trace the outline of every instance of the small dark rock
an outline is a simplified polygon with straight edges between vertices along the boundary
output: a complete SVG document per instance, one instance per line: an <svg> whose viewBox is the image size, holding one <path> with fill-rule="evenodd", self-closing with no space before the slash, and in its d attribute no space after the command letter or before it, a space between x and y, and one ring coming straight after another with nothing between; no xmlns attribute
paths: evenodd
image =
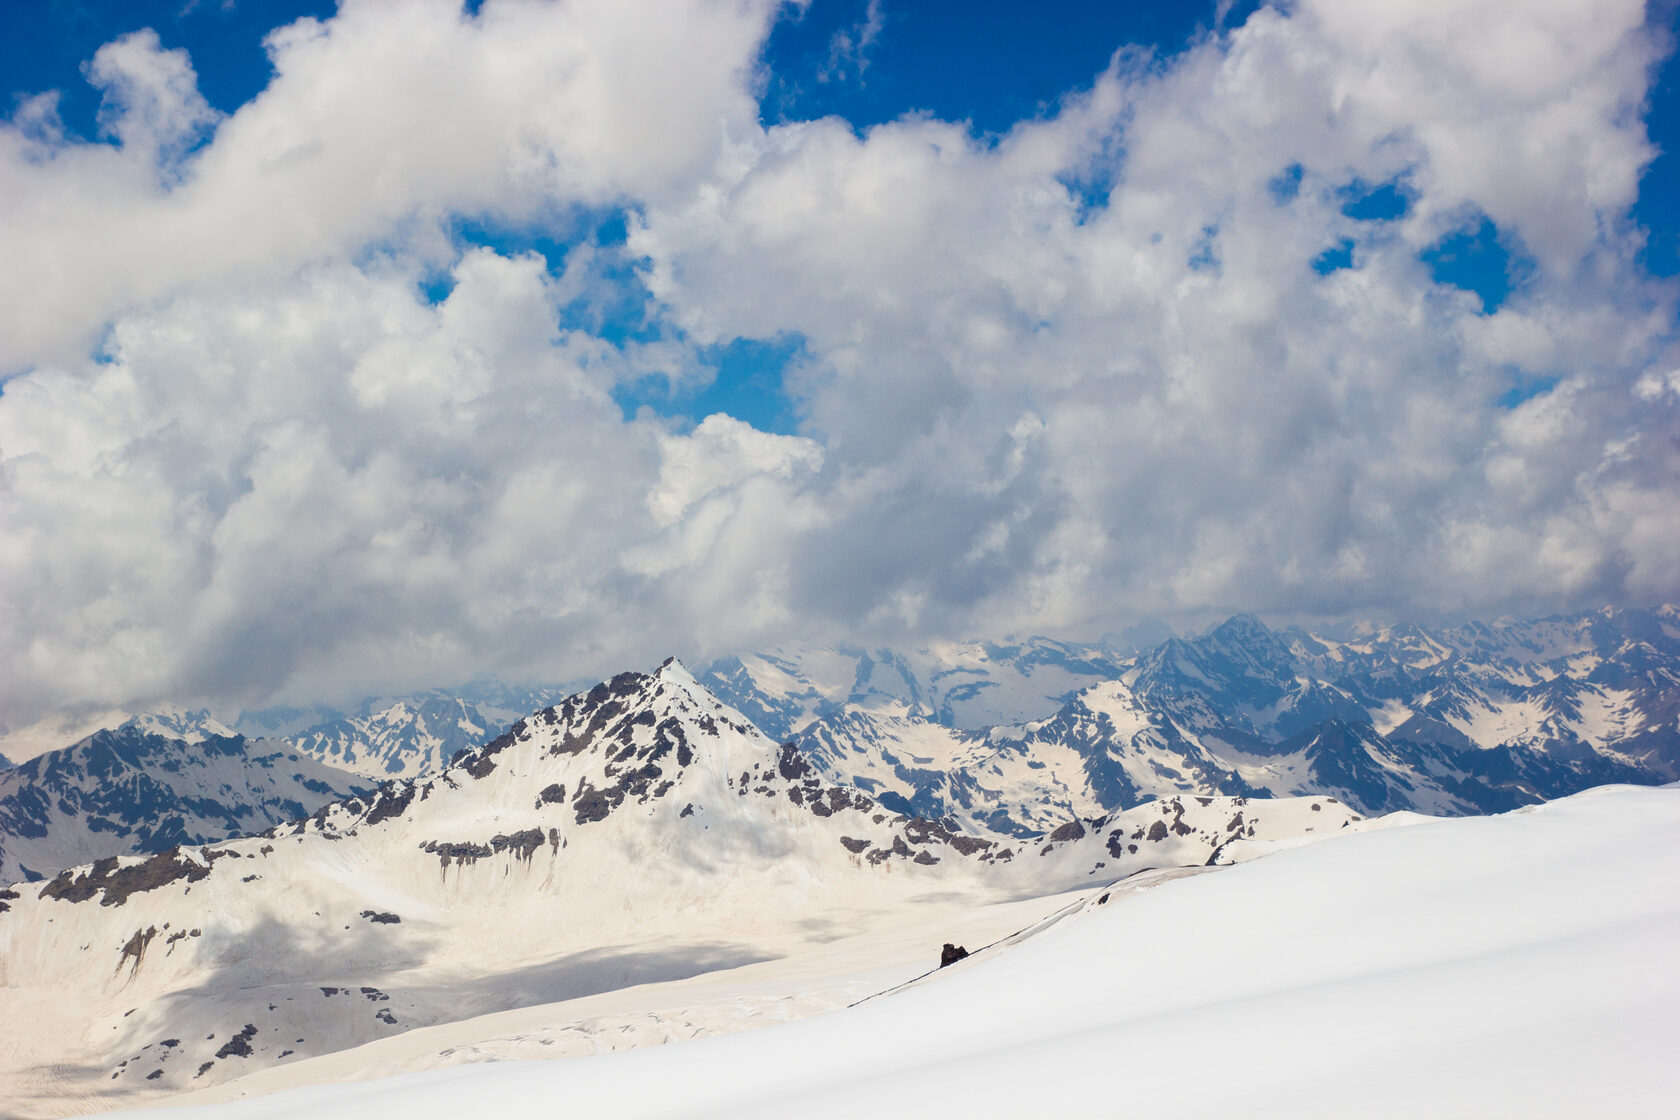
<svg viewBox="0 0 1680 1120"><path fill-rule="evenodd" d="M1076 841L1085 836L1085 830L1081 822L1076 819L1064 824L1053 831L1048 838L1051 843Z"/></svg>
<svg viewBox="0 0 1680 1120"><path fill-rule="evenodd" d="M250 1040L255 1037L258 1028L253 1024L246 1024L240 1032L228 1040L216 1053L215 1058L224 1059L232 1056L251 1057L253 1052L250 1045Z"/></svg>

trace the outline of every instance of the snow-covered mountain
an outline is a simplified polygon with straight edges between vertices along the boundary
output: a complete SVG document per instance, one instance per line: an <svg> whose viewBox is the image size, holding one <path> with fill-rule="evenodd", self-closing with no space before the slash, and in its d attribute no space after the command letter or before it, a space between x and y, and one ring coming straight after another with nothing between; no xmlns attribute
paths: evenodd
<svg viewBox="0 0 1680 1120"><path fill-rule="evenodd" d="M55 875L62 869L110 856L145 854L247 834L311 813L324 804L368 790L370 784L304 756L282 742L252 741L233 735L201 735L191 741L148 730L136 721L115 730L99 731L71 747L44 753L0 774L0 884Z"/></svg>
<svg viewBox="0 0 1680 1120"><path fill-rule="evenodd" d="M703 667L697 677L717 695L749 717L770 736L783 741L820 718L845 713L915 716L940 725L971 730L1048 714L1087 685L1119 674L1119 661L1103 646L1080 645L1039 637L1001 643L975 641L942 643L909 651L847 647L782 647L721 658Z"/></svg>
<svg viewBox="0 0 1680 1120"><path fill-rule="evenodd" d="M1199 637L1173 639L1118 664L1112 678L1087 686L1046 718L976 730L961 729L926 706L849 704L830 707L792 737L835 780L856 784L903 811L965 820L1021 835L1040 833L1068 816L1093 817L1155 798L1179 795L1284 796L1331 793L1366 813L1407 809L1440 814L1499 811L1610 782L1648 783L1680 775L1680 609L1667 606L1649 611L1605 611L1565 618L1441 629L1393 628L1332 640L1297 630L1273 630L1251 616L1236 616ZM767 708L787 695L780 691L754 703Z"/></svg>
<svg viewBox="0 0 1680 1120"><path fill-rule="evenodd" d="M106 859L9 892L0 912L0 1019L38 1023L29 1044L0 1075L0 1094L26 1084L39 1055L94 1071L85 1081L52 1092L107 1091L113 1100L186 1089L466 1017L790 956L930 906L954 912L1117 879L1148 867L1207 864L1238 846L1364 826L1349 807L1324 798L1275 803L1208 798L1160 802L1103 820L1063 820L1048 836L1027 844L894 813L855 788L830 783L795 746L776 744L672 661L651 675L625 673L528 717L428 778L400 779L257 837L175 850L145 859Z"/></svg>
<svg viewBox="0 0 1680 1120"><path fill-rule="evenodd" d="M496 735L506 724L497 724L464 699L439 695L400 700L364 714L332 718L284 736L294 748L317 759L352 772L382 780L393 777L418 775L438 770L458 751L481 744Z"/></svg>
<svg viewBox="0 0 1680 1120"><path fill-rule="evenodd" d="M555 702L574 690L553 686L512 685L493 681L478 681L459 688L364 700L349 714L323 707L267 709L243 713L234 726L241 733L286 739L297 749L331 765L378 780L416 776L440 770L454 754L492 739L525 714Z"/></svg>
<svg viewBox="0 0 1680 1120"><path fill-rule="evenodd" d="M1053 917L956 963L844 1009L763 1030L574 1061L503 1061L368 1080L414 1066L396 1046L371 1047L332 1070L347 1083L240 1102L228 1085L210 1110L166 1109L158 1120L401 1117L424 1120L477 1116L530 1120L564 1111L632 1120L668 1116L848 1118L867 1110L964 1117L1129 1115L1327 1120L1354 1115L1401 1117L1671 1117L1680 1088L1674 1041L1680 1037L1680 916L1680 788L1596 790L1531 810L1359 834L1302 846L1230 870L1088 892ZM496 1049L490 1035L452 1034L453 1052ZM566 1022L577 1003L541 1009L547 1022Z"/></svg>

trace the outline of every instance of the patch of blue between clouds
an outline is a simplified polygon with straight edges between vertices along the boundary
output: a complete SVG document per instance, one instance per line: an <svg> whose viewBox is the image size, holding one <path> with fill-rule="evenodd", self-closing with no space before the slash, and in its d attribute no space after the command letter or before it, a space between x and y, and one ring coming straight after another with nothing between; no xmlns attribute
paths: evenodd
<svg viewBox="0 0 1680 1120"><path fill-rule="evenodd" d="M1067 192L1075 208L1074 220L1076 225L1083 225L1095 215L1107 208L1114 184L1114 175L1093 172L1077 174L1063 174L1056 177L1057 181Z"/></svg>
<svg viewBox="0 0 1680 1120"><path fill-rule="evenodd" d="M812 0L808 5L784 5L764 50L767 78L760 99L760 114L767 123L839 116L859 131L913 113L928 113L942 120L966 121L977 138L996 138L1021 121L1052 115L1068 92L1088 89L1121 47L1141 44L1161 60L1175 55L1220 26L1238 27L1261 5L1260 0L1136 0L1106 3L1072 0L882 0L881 25L872 42L856 50L868 17L869 0ZM854 45L851 55L835 53L844 42Z"/></svg>
<svg viewBox="0 0 1680 1120"><path fill-rule="evenodd" d="M145 27L156 31L164 49L183 48L189 52L200 92L214 109L229 114L259 94L273 77L262 39L274 28L307 16L327 20L337 12L337 0L266 0L262 3L183 2L179 0L8 0L0 5L0 73L5 79L5 101L15 107L19 96L59 90L59 116L68 136L92 141L100 136L97 118L101 94L88 83L82 69L102 45Z"/></svg>
<svg viewBox="0 0 1680 1120"><path fill-rule="evenodd" d="M1338 245L1323 251L1312 262L1312 268L1321 276L1342 269L1351 269L1353 265L1353 252L1355 243L1352 239L1343 238Z"/></svg>
<svg viewBox="0 0 1680 1120"><path fill-rule="evenodd" d="M1680 39L1680 3L1669 0L1648 4L1646 19L1667 40L1668 54L1652 76L1652 87L1647 98L1646 130L1657 154L1641 175L1638 197L1632 211L1634 220L1649 233L1639 258L1652 274L1665 277L1680 275L1680 53L1673 48Z"/></svg>
<svg viewBox="0 0 1680 1120"><path fill-rule="evenodd" d="M1507 410L1511 410L1526 402L1549 392L1559 384L1560 379L1556 377L1541 377L1528 375L1519 370L1512 370L1514 384L1496 399L1496 404Z"/></svg>
<svg viewBox="0 0 1680 1120"><path fill-rule="evenodd" d="M1400 181L1396 180L1373 185L1357 178L1339 191L1343 200L1342 213L1349 218L1360 221L1393 221L1405 216L1411 206L1411 198Z"/></svg>
<svg viewBox="0 0 1680 1120"><path fill-rule="evenodd" d="M1510 241L1486 215L1480 215L1476 221L1448 235L1421 253L1420 258L1429 268L1433 281L1475 293L1481 299L1484 315L1496 312L1532 272L1535 266L1531 258L1513 250Z"/></svg>
<svg viewBox="0 0 1680 1120"><path fill-rule="evenodd" d="M725 413L762 431L785 435L797 432L799 418L785 389L787 371L806 359L806 339L795 332L768 339L739 338L723 344L702 347L696 352L701 366L713 373L709 383L689 389L673 388L668 379L652 376L615 388L613 395L628 419L645 407L657 415L695 423L715 413Z"/></svg>
<svg viewBox="0 0 1680 1120"><path fill-rule="evenodd" d="M560 325L565 329L589 332L614 345L652 341L663 336L635 261L625 251L627 225L625 213L617 208L578 212L540 224L509 224L484 217L455 219L449 230L457 248L486 247L506 257L533 253L541 257L550 276L560 278L578 249L588 246L593 251L585 297L560 308ZM421 293L434 304L446 299L454 283L447 267L422 278Z"/></svg>
<svg viewBox="0 0 1680 1120"><path fill-rule="evenodd" d="M539 226L499 223L487 218L456 220L450 231L457 248L485 247L507 257L530 253L541 256L550 275L559 278L580 248L593 251L586 297L559 308L560 327L585 332L618 347L664 340L687 345L679 329L662 318L638 271L638 261L626 252L627 220L623 210L604 209L577 213L561 223ZM644 409L689 426L714 413L723 412L764 431L790 435L798 428L794 407L785 389L785 373L805 356L805 339L795 333L768 339L738 338L725 343L690 347L697 365L712 376L700 385L689 372L687 377L651 374L614 387L613 396L628 420ZM448 268L422 278L419 290L434 305L447 298L454 282Z"/></svg>
<svg viewBox="0 0 1680 1120"><path fill-rule="evenodd" d="M1281 206L1292 202L1299 196L1305 168L1299 163L1293 163L1268 182L1268 189L1275 203Z"/></svg>
<svg viewBox="0 0 1680 1120"><path fill-rule="evenodd" d="M1202 230L1194 251L1187 261L1188 267L1193 270L1209 272L1218 275L1221 270L1221 261L1218 255L1216 246L1219 229L1218 225L1205 225Z"/></svg>

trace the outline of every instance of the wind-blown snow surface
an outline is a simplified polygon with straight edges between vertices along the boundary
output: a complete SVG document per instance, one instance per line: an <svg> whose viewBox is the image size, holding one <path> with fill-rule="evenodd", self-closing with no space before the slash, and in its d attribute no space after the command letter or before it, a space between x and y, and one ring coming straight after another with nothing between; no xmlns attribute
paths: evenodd
<svg viewBox="0 0 1680 1120"><path fill-rule="evenodd" d="M886 1105L900 1115L1445 1116L1672 1116L1680 1080L1680 847L1680 788L1607 787L1514 813L1348 835L1085 907L1085 914L1022 943L982 953L921 983L844 1011L751 1033L571 1062L509 1063L299 1091L206 1109L145 1112L152 1119L405 1116L409 1118L595 1116L843 1117Z"/></svg>

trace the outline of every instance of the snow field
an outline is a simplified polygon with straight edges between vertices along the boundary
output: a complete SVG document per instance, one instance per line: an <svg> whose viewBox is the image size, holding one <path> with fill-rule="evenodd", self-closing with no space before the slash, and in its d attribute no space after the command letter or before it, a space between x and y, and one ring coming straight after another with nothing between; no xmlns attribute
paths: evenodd
<svg viewBox="0 0 1680 1120"><path fill-rule="evenodd" d="M156 1120L208 1118L495 1115L499 1118L550 1116L560 1101L569 1113L638 1116L852 1116L871 1108L976 1116L1169 1114L1175 1116L1669 1116L1680 1087L1680 958L1680 787L1608 787L1517 813L1349 833L1232 868L1117 895L1029 940L858 1007L765 1030L572 1062L491 1064L350 1086L325 1086L201 1110L173 1109L143 1114Z"/></svg>

